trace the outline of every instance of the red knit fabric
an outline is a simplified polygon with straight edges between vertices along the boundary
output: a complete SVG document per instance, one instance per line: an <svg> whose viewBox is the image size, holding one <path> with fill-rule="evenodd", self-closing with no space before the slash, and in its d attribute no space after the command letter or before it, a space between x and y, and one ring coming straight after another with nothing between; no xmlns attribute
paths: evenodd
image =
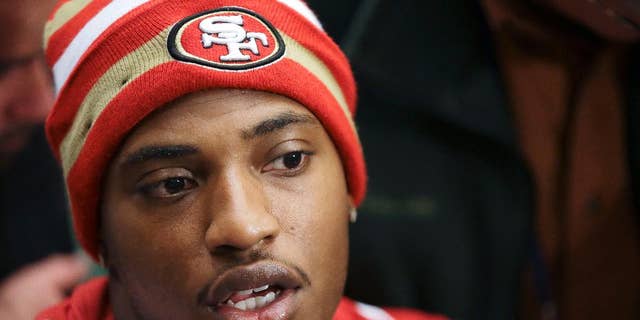
<svg viewBox="0 0 640 320"><path fill-rule="evenodd" d="M52 34L47 47L46 58L47 62L51 67L58 60L63 53L65 49L73 39L79 30L83 26L96 14L107 5L111 2L106 0L102 0L100 1L93 1L86 6L81 12L82 13L76 15L62 27ZM52 16L53 18L62 5L57 5Z"/></svg>
<svg viewBox="0 0 640 320"><path fill-rule="evenodd" d="M382 308L392 319L378 319L367 317L360 312L356 306L356 302L347 298L343 298L340 303L336 312L332 320L406 320L447 320L447 317L435 315L430 315L416 310L405 308Z"/></svg>
<svg viewBox="0 0 640 320"><path fill-rule="evenodd" d="M59 160L59 145L69 129L80 104L100 77L115 63L181 19L195 12L205 11L212 8L231 5L248 7L258 12L283 31L314 52L331 69L344 91L351 113L355 112L356 93L355 84L351 75L348 62L336 44L325 34L314 30L315 26L305 23L291 21L293 15L294 19L298 14L285 11L287 7L281 5L275 6L273 1L257 1L219 0L206 3L199 1L186 2L164 1L150 2L134 10L125 17L109 27L86 52L81 59L83 66L72 73L69 81L62 90L47 122L49 140L54 147L54 152ZM91 3L78 15L60 30L52 36L47 49L47 57L51 66L59 59L63 49L71 42L72 38L88 20L86 16L91 17L104 7ZM154 15L139 16L152 8ZM72 90L74 94L65 94L67 90ZM117 37L112 35L118 33Z"/></svg>
<svg viewBox="0 0 640 320"><path fill-rule="evenodd" d="M114 320L112 309L109 302L108 291L108 283L107 278L97 278L77 287L71 296L63 302L48 309L36 316L36 320Z"/></svg>

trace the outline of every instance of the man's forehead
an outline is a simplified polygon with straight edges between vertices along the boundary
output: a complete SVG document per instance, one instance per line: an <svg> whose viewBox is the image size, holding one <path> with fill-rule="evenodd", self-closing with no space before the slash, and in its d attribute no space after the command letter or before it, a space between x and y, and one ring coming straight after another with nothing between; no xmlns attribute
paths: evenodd
<svg viewBox="0 0 640 320"><path fill-rule="evenodd" d="M126 141L127 149L139 147L140 143L147 145L150 141L157 145L161 140L179 140L185 137L193 138L204 132L204 128L209 128L208 137L212 132L216 132L227 138L249 140L269 134L296 125L305 124L318 127L323 127L318 119L305 107L291 99L277 94L260 91L232 89L212 89L186 95L165 106L139 123Z"/></svg>
<svg viewBox="0 0 640 320"><path fill-rule="evenodd" d="M292 112L311 115L310 111L304 106L289 98L278 94L261 91L234 89L212 89L188 94L170 103L154 115L145 120L145 122L161 118L163 122L173 126L172 119L181 118L196 121L200 119L210 120L239 114L246 123L256 123L265 119L273 118L284 113Z"/></svg>

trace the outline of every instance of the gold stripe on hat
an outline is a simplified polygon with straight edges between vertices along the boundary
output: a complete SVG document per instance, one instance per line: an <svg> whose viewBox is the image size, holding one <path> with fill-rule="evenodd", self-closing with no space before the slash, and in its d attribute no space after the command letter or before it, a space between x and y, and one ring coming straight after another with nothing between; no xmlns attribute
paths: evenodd
<svg viewBox="0 0 640 320"><path fill-rule="evenodd" d="M112 99L116 97L122 88L123 81L131 82L150 70L164 63L175 61L166 49L166 45L169 29L166 30L123 58L115 64L106 72L102 76L91 89L81 104L71 127L61 144L60 149L63 170L66 177L76 160L84 144L92 123L97 118ZM299 63L321 81L328 89L338 103L354 133L357 134L346 100L339 85L326 65L310 51L293 39L281 32L287 50L284 57ZM251 72L248 70L240 72Z"/></svg>
<svg viewBox="0 0 640 320"><path fill-rule="evenodd" d="M51 36L74 17L92 1L90 0L73 0L65 3L60 6L51 20L46 23L44 31L44 48L47 48Z"/></svg>
<svg viewBox="0 0 640 320"><path fill-rule="evenodd" d="M108 104L121 90L123 86L150 70L162 64L173 61L166 49L166 40L170 29L166 29L131 53L121 59L107 70L93 86L81 104L71 127L61 144L60 149L63 170L66 177L84 144L92 123L100 114Z"/></svg>
<svg viewBox="0 0 640 320"><path fill-rule="evenodd" d="M285 57L290 59L300 64L318 78L329 90L340 106L354 132L356 132L351 113L341 88L333 75L327 66L314 54L312 52L296 41L282 32L280 33L285 43L286 49Z"/></svg>

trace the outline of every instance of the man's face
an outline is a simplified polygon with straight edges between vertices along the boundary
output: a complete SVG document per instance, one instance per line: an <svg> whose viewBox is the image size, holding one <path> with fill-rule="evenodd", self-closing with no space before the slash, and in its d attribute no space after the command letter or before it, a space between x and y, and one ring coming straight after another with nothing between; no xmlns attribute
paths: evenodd
<svg viewBox="0 0 640 320"><path fill-rule="evenodd" d="M332 142L317 119L303 106L283 96L253 91L215 90L188 96L162 109L142 122L127 138L107 173L101 217L101 234L105 257L110 273L110 291L116 317L120 319L330 319L340 299L346 275L348 251L348 215L350 203L341 162Z"/></svg>
<svg viewBox="0 0 640 320"><path fill-rule="evenodd" d="M534 1L553 8L569 18L586 26L602 37L610 40L626 42L632 42L640 39L640 0L534 0Z"/></svg>
<svg viewBox="0 0 640 320"><path fill-rule="evenodd" d="M3 1L0 5L0 54L0 155L6 155L14 153L21 149L31 132L32 127L43 122L53 103L54 96L52 83L42 52L42 37L43 29L47 16L55 2L51 0L42 1L26 0L24 1Z"/></svg>

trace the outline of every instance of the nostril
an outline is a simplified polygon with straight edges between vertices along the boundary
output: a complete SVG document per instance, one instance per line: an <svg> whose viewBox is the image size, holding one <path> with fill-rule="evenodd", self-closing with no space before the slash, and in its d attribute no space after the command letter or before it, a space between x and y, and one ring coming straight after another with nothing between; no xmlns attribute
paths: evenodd
<svg viewBox="0 0 640 320"><path fill-rule="evenodd" d="M231 245L221 245L213 249L212 255L213 254L219 256L228 256L235 255L241 251L243 251L242 250L238 248Z"/></svg>
<svg viewBox="0 0 640 320"><path fill-rule="evenodd" d="M239 255L250 254L250 255L256 252L261 252L273 243L277 237L277 234L273 233L261 237L256 235L242 238L227 238L222 241L218 240L218 245L216 246L210 247L211 254L221 257L230 257ZM238 236L238 233L234 234Z"/></svg>
<svg viewBox="0 0 640 320"><path fill-rule="evenodd" d="M275 239L276 238L276 234L269 234L260 241L261 244L268 244L272 243Z"/></svg>

